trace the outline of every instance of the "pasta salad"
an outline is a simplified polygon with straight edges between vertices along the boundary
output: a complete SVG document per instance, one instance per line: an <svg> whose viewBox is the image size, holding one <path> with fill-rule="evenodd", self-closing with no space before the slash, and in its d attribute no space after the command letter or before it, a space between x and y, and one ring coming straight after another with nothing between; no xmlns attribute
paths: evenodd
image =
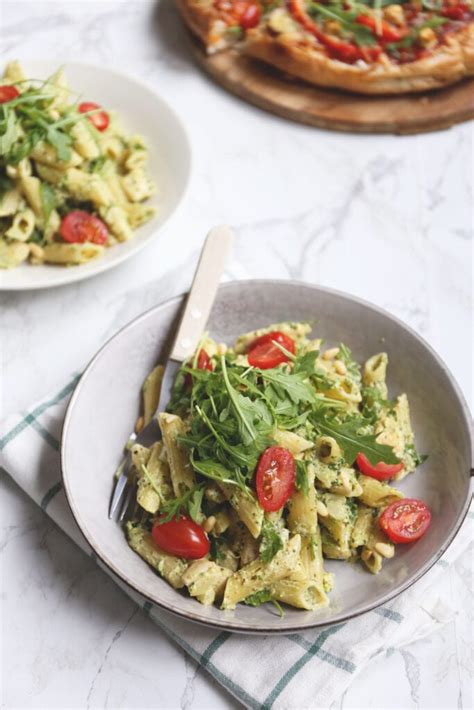
<svg viewBox="0 0 474 710"><path fill-rule="evenodd" d="M146 144L141 136L125 134L116 116L95 103L81 100L68 84L62 68L44 82L28 78L18 62L10 62L0 82L0 268L13 268L24 262L66 265L82 264L98 257L109 247L132 238L135 229L153 217L155 209L146 203L155 191L155 185L146 172L147 154Z"/></svg>
<svg viewBox="0 0 474 710"><path fill-rule="evenodd" d="M184 589L203 604L218 603L222 609L233 609L239 603L256 606L269 601L311 611L328 605L334 578L325 568L325 559L361 562L370 573L377 574L386 560L394 556L396 544L414 542L426 532L430 522L430 511L422 501L406 498L390 481L400 481L424 461L415 448L407 396L403 394L389 400L386 382L387 354L378 352L360 368L345 344L324 349L322 340L310 338L311 326L305 323L282 323L240 336L232 349L204 336L193 358L180 369L166 413L158 414L162 438L149 448L131 444L132 470L136 485L136 504L125 525L129 545L175 589ZM163 368L159 365L144 382L144 412L137 422L137 431L149 422L156 408Z"/></svg>

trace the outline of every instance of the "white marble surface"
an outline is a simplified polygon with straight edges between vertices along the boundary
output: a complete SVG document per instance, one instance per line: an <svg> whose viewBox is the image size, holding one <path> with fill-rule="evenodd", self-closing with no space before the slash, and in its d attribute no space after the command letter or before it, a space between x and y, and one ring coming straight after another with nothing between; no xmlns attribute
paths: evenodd
<svg viewBox="0 0 474 710"><path fill-rule="evenodd" d="M246 105L215 86L194 66L171 0L27 2L3 0L0 11L1 58L33 58L82 59L106 63L147 79L179 112L186 122L195 148L195 171L189 198L173 230L127 264L84 283L47 292L1 295L2 413L24 409L82 367L105 340L137 314L188 286L201 240L211 225L225 221L235 226L239 240L227 272L227 278L270 277L301 279L343 289L382 305L416 328L443 356L472 404L471 360L472 198L472 125L465 124L445 132L413 137L355 136L325 132L291 124ZM10 480L3 480L1 500L3 708L226 708L236 704L156 629L93 563L69 542ZM455 619L435 635L374 660L336 705L341 708L472 708L470 560L467 556L442 578L457 610Z"/></svg>

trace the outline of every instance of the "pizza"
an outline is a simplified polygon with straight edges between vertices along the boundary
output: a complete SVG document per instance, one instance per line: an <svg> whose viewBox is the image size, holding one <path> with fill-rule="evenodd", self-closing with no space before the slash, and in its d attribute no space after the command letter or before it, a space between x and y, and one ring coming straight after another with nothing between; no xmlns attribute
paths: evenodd
<svg viewBox="0 0 474 710"><path fill-rule="evenodd" d="M332 87L368 94L390 94L425 91L446 86L474 73L474 0L410 0L395 4L385 0L323 0L317 3L310 0L176 0L181 13L190 28L203 42L208 53L233 50L255 58L275 67L289 75L319 86Z"/></svg>

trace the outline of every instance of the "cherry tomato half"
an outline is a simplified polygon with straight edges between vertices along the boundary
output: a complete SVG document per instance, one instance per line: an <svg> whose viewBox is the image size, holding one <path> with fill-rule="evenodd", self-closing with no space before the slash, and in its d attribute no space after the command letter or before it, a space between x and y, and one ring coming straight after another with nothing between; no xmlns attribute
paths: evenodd
<svg viewBox="0 0 474 710"><path fill-rule="evenodd" d="M447 4L441 11L441 15L450 19L460 21L464 19L465 15L467 15L469 11L469 4L461 2L456 4Z"/></svg>
<svg viewBox="0 0 474 710"><path fill-rule="evenodd" d="M379 519L379 525L392 542L397 543L408 543L416 541L424 535L430 525L431 517L431 512L425 503L419 500L407 498L395 501L384 510Z"/></svg>
<svg viewBox="0 0 474 710"><path fill-rule="evenodd" d="M296 467L294 459L292 455L287 449L280 447L273 446L266 449L259 459L256 475L256 485L258 501L263 509L270 512L280 510L293 493L296 476Z"/></svg>
<svg viewBox="0 0 474 710"><path fill-rule="evenodd" d="M210 544L208 538L202 527L189 518L185 517L181 517L178 519L174 518L167 522L163 523L158 522L153 526L152 533L153 539L157 546L170 554L187 559L198 559L203 557L210 552Z"/></svg>
<svg viewBox="0 0 474 710"><path fill-rule="evenodd" d="M18 97L19 96L19 92L17 88L13 86L9 85L0 85L0 104L6 103Z"/></svg>
<svg viewBox="0 0 474 710"><path fill-rule="evenodd" d="M201 349L198 354L196 366L197 369L213 371L214 368L211 360L209 356L205 350ZM187 373L184 380L186 388L191 389L193 383L192 376L190 373Z"/></svg>
<svg viewBox="0 0 474 710"><path fill-rule="evenodd" d="M294 340L280 331L275 331L261 336L251 343L249 347L248 358L249 364L253 367L257 367L261 369L269 369L275 367L280 364L289 361L289 357L277 347L274 342L278 343L291 353L294 354L296 350Z"/></svg>
<svg viewBox="0 0 474 710"><path fill-rule="evenodd" d="M261 11L260 6L254 4L250 4L246 9L240 18L240 26L244 29L251 29L257 26L260 20L261 15Z"/></svg>
<svg viewBox="0 0 474 710"><path fill-rule="evenodd" d="M97 111L96 110L102 107L93 102L84 102L79 105L78 109L80 113L86 113L90 111L95 111L96 112L87 116L88 120L93 124L95 128L101 132L105 131L110 123L110 119L108 113L104 111Z"/></svg>
<svg viewBox="0 0 474 710"><path fill-rule="evenodd" d="M108 231L107 227L103 221L97 217L81 210L73 210L64 217L61 223L59 231L64 240L71 243L83 243L88 241L100 245L106 244L108 236Z"/></svg>
<svg viewBox="0 0 474 710"><path fill-rule="evenodd" d="M218 2L217 7L222 10L229 11L233 19L244 29L250 29L258 25L261 15L261 10L260 5L253 0L235 0L231 3L226 2Z"/></svg>
<svg viewBox="0 0 474 710"><path fill-rule="evenodd" d="M204 349L200 349L197 360L197 369L213 371L213 366L210 357Z"/></svg>
<svg viewBox="0 0 474 710"><path fill-rule="evenodd" d="M372 477L378 480L387 480L393 477L403 469L404 465L403 463L395 464L387 464L383 462L379 462L375 466L371 464L368 458L364 454L359 453L356 458L356 462L359 469L364 475Z"/></svg>

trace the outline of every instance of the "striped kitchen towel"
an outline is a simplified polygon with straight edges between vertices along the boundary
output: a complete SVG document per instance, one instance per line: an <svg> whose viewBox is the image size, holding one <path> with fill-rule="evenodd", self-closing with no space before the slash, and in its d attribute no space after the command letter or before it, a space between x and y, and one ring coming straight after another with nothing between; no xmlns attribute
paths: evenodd
<svg viewBox="0 0 474 710"><path fill-rule="evenodd" d="M165 633L199 663L221 684L247 707L264 709L277 708L300 710L306 708L327 708L342 695L352 680L376 655L426 636L454 617L455 610L449 597L449 585L442 585L441 572L466 550L472 539L472 521L474 514L471 510L459 534L442 559L417 583L397 599L357 619L320 630L307 631L286 636L250 637L212 630L182 620L146 602L115 577L117 582ZM59 456L61 428L68 400L79 378L75 376L54 395L30 408L28 412L8 418L0 427L0 462L3 473L9 474L82 549L91 554L71 515L62 490Z"/></svg>

